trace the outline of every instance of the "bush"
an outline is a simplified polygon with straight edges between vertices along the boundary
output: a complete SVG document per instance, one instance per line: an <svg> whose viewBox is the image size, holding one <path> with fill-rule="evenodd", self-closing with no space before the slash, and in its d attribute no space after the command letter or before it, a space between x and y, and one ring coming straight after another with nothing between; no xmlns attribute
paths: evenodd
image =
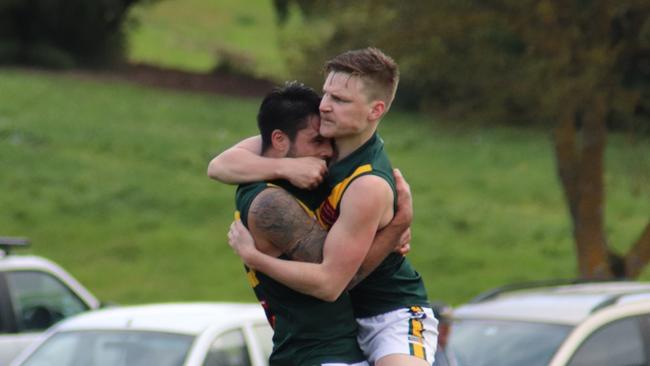
<svg viewBox="0 0 650 366"><path fill-rule="evenodd" d="M124 60L126 47L125 30L128 8L140 0L0 0L0 63L15 63L54 67L70 67L74 66L99 67L114 65Z"/></svg>

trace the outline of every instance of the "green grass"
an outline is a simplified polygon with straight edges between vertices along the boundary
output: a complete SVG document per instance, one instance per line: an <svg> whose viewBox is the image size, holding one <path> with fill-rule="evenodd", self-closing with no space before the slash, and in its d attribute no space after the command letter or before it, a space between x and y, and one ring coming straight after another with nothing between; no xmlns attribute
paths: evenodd
<svg viewBox="0 0 650 366"><path fill-rule="evenodd" d="M0 235L28 236L34 241L32 251L61 263L101 298L126 304L154 301L198 300L255 300L244 277L241 263L226 244L226 233L233 214L234 188L210 181L204 174L209 158L241 138L254 133L258 101L150 89L117 82L82 80L63 75L0 69L0 192ZM545 132L499 128L459 130L413 114L391 112L380 128L395 166L401 168L413 190L415 209L411 260L424 277L430 297L457 304L490 287L516 281L574 276L576 267L567 212L556 177L549 136ZM619 250L628 247L646 224L650 211L650 141L630 141L626 136L610 136L607 158L607 236Z"/></svg>
<svg viewBox="0 0 650 366"><path fill-rule="evenodd" d="M247 1L229 0L162 0L149 5L137 5L131 13L138 21L129 33L130 52L128 57L133 61L150 63L168 67L200 72L207 72L213 69L221 59L221 52L237 55L251 63L247 66L254 74L271 78L275 80L282 80L289 75L278 45L278 29L271 0L251 0Z"/></svg>

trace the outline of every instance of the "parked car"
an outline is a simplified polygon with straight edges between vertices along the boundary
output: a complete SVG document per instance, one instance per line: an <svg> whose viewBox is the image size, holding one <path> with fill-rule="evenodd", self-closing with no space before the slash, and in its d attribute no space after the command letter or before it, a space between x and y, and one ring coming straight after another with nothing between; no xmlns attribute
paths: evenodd
<svg viewBox="0 0 650 366"><path fill-rule="evenodd" d="M46 332L42 340L31 345L13 362L11 366L43 366L47 365L68 366L78 365L91 366L140 366L144 365L167 366L266 366L272 349L272 330L268 324L262 307L258 304L218 303L178 303L174 304L156 304L109 308L78 315L59 323Z"/></svg>
<svg viewBox="0 0 650 366"><path fill-rule="evenodd" d="M650 365L650 283L625 281L582 283L570 280L571 284L555 285L548 283L500 288L481 295L473 301L454 310L447 349L447 353L453 355L458 366L484 366L489 365L514 366L621 366Z"/></svg>
<svg viewBox="0 0 650 366"><path fill-rule="evenodd" d="M0 237L0 365L5 365L48 327L60 320L91 309L96 309L100 307L100 302L82 285L58 265L42 257L12 254L10 250L27 246L27 239Z"/></svg>

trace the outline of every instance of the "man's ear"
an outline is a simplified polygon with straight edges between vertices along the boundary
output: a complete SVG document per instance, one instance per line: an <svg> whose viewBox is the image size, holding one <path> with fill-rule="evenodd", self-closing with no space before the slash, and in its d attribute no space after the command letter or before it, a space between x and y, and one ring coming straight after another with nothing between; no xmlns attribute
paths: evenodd
<svg viewBox="0 0 650 366"><path fill-rule="evenodd" d="M384 101L380 100L376 100L372 102L371 103L370 108L370 112L368 118L371 121L377 121L382 117L386 110L386 104Z"/></svg>
<svg viewBox="0 0 650 366"><path fill-rule="evenodd" d="M285 133L278 129L274 129L271 135L271 142L274 149L280 152L284 155L288 153L290 146L290 142L289 138Z"/></svg>

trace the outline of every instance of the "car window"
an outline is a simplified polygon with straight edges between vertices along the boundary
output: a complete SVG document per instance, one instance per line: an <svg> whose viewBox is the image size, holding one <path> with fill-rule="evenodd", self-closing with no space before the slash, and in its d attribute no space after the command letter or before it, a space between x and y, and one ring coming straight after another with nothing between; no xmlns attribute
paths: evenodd
<svg viewBox="0 0 650 366"><path fill-rule="evenodd" d="M188 335L156 332L92 330L94 331L75 331L58 333L45 341L21 366L80 366L142 366L146 365L165 366L183 366L194 338Z"/></svg>
<svg viewBox="0 0 650 366"><path fill-rule="evenodd" d="M250 366L251 363L248 350L243 333L240 329L225 332L217 337L211 345L205 360L202 366Z"/></svg>
<svg viewBox="0 0 650 366"><path fill-rule="evenodd" d="M631 317L612 322L598 329L583 342L574 355L568 365L571 366L640 366L649 364L645 354L644 347L640 325L640 317Z"/></svg>
<svg viewBox="0 0 650 366"><path fill-rule="evenodd" d="M61 319L89 309L84 302L59 280L47 273L34 271L17 271L6 273L9 288L9 292L16 317L18 332L26 332L44 329Z"/></svg>
<svg viewBox="0 0 650 366"><path fill-rule="evenodd" d="M263 353L264 359L269 359L272 351L273 345L272 340L273 334L273 330L267 322L262 324L257 324L252 326L253 333L257 342L260 346Z"/></svg>
<svg viewBox="0 0 650 366"><path fill-rule="evenodd" d="M570 331L572 327L562 325L516 321L478 320L454 320L451 327L448 344L448 352L456 361L459 366L546 366Z"/></svg>

